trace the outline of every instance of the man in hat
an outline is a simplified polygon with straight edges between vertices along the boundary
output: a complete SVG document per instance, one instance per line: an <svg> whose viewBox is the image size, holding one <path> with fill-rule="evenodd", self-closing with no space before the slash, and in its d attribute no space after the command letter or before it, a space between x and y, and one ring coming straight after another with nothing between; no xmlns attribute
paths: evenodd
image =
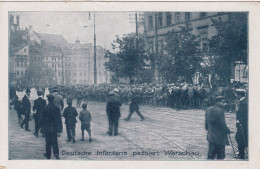
<svg viewBox="0 0 260 169"><path fill-rule="evenodd" d="M43 154L45 158L50 159L51 157L51 147L53 147L53 152L56 159L60 159L59 156L59 149L58 145L57 136L58 132L62 125L60 110L54 103L54 101L55 97L53 95L49 94L48 96L47 94L48 104L44 109L42 115L42 117L40 123L40 127L43 128L43 129L45 133L46 149L46 153Z"/></svg>
<svg viewBox="0 0 260 169"><path fill-rule="evenodd" d="M136 112L139 116L141 118L141 122L142 121L145 119L143 115L140 113L139 109L138 100L138 96L137 98L136 94L134 90L131 90L132 95L131 98L129 109L129 114L127 118L124 120L129 121L133 113Z"/></svg>
<svg viewBox="0 0 260 169"><path fill-rule="evenodd" d="M235 138L237 142L238 146L239 153L238 156L239 159L245 159L245 150L248 146L248 97L246 96L240 99L239 107L236 116L236 124L237 130Z"/></svg>
<svg viewBox="0 0 260 169"><path fill-rule="evenodd" d="M64 111L63 116L65 119L66 128L67 134L67 138L68 138L67 142L73 141L74 144L75 142L75 133L76 125L77 121L76 118L78 114L76 108L72 106L72 98L68 98L67 101L68 107L66 107Z"/></svg>
<svg viewBox="0 0 260 169"><path fill-rule="evenodd" d="M25 131L30 131L29 129L29 125L31 110L31 106L29 98L30 98L30 93L31 93L30 89L26 89L26 93L23 98L22 101L22 109L23 113L25 116L25 117L21 124L20 125L20 126L22 129L24 124L25 126Z"/></svg>
<svg viewBox="0 0 260 169"><path fill-rule="evenodd" d="M206 110L205 121L205 128L208 132L207 137L208 143L209 141L208 159L214 159L217 154L217 159L224 159L225 157L225 145L229 145L227 134L230 134L231 132L226 123L225 118L224 110L222 108L224 105L224 98L223 96L219 96L214 100L216 100L216 104L215 105L210 107Z"/></svg>
<svg viewBox="0 0 260 169"><path fill-rule="evenodd" d="M63 97L57 92L61 91L56 87L55 89L54 87L53 94L54 98L55 96L54 103L54 104L59 108L60 112L61 115L64 107L64 104ZM63 126L61 125L58 133L58 137L59 137L61 132L62 132L63 128Z"/></svg>
<svg viewBox="0 0 260 169"><path fill-rule="evenodd" d="M118 124L120 116L121 116L120 111L120 106L122 106L120 99L116 96L115 92L112 91L108 93L108 98L106 108L106 112L108 117L109 123L109 128L108 135L112 136L114 130L114 135L117 136L118 134Z"/></svg>
<svg viewBox="0 0 260 169"><path fill-rule="evenodd" d="M35 122L35 132L33 134L37 137L38 137L38 133L40 128L39 129L39 125L42 115L42 111L43 113L44 108L46 105L46 100L44 100L42 96L43 92L41 91L37 91L38 98L34 101L33 111L35 112L35 111L37 112L33 115Z"/></svg>

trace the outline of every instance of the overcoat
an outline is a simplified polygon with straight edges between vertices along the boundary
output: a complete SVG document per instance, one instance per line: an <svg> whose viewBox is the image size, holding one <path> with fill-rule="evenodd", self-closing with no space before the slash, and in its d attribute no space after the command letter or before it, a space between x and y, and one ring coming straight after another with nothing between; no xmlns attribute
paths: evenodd
<svg viewBox="0 0 260 169"><path fill-rule="evenodd" d="M216 144L223 145L229 145L227 134L230 134L230 131L228 127L227 126L225 119L224 110L217 105L215 105L210 107L206 110L205 127L205 128L208 132L207 137L208 141Z"/></svg>
<svg viewBox="0 0 260 169"><path fill-rule="evenodd" d="M23 113L21 114L24 114L29 115L31 112L31 104L29 99L27 95L25 95L22 100L22 109Z"/></svg>
<svg viewBox="0 0 260 169"><path fill-rule="evenodd" d="M120 111L120 106L122 106L122 104L118 97L114 96L113 96L109 98L107 102L106 108L106 112L108 116L108 118L115 119L120 117L121 116Z"/></svg>
<svg viewBox="0 0 260 169"><path fill-rule="evenodd" d="M69 125L73 125L73 124L77 123L77 122L76 118L78 114L76 108L71 106L67 106L69 107L66 107L63 113L63 117L65 118L65 124Z"/></svg>
<svg viewBox="0 0 260 169"><path fill-rule="evenodd" d="M44 109L44 108L46 105L46 100L45 100L41 97L37 98L34 102L33 109L34 112L36 109L36 112L34 116L34 119L40 121L41 117L42 117L42 113Z"/></svg>

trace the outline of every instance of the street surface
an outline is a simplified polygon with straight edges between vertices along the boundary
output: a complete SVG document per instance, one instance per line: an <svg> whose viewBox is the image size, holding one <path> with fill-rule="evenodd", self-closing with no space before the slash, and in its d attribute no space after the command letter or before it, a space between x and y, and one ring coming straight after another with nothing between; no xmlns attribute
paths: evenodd
<svg viewBox="0 0 260 169"><path fill-rule="evenodd" d="M119 136L108 136L106 132L108 131L108 122L105 111L106 103L88 102L88 109L91 113L92 117L92 122L91 124L93 141L89 144L87 132L85 130L85 142L81 141L81 136L80 121L77 116L76 133L76 143L67 142L66 130L63 117L63 132L58 139L61 160L167 160L207 160L208 143L206 137L206 131L204 128L205 110L184 110L178 111L168 108L156 108L145 106L140 106L140 111L146 119L143 122L135 112L129 122L122 120L127 117L129 105L123 105L121 108L121 117L119 123ZM17 115L12 106L12 108L9 112L9 160L28 159L44 159L43 154L45 151L45 140L41 135L37 138L33 135L34 129L34 120L30 122L29 128L31 131L27 132L19 127ZM226 113L226 121L231 130L235 132L235 113ZM231 145L226 146L226 156L225 160L235 160ZM232 142L237 146L234 139L235 134L231 134ZM82 108L77 108L78 114ZM76 105L75 99L72 106ZM54 159L53 154L51 159Z"/></svg>

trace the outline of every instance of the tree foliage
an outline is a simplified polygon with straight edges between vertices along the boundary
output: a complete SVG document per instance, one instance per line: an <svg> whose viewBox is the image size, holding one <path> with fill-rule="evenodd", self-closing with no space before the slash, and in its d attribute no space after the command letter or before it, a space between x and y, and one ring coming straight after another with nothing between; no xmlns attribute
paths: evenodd
<svg viewBox="0 0 260 169"><path fill-rule="evenodd" d="M185 81L190 82L192 79L193 74L200 68L200 64L201 58L199 54L198 56L199 49L200 48L198 48L200 44L198 40L198 37L191 33L190 23L186 23L184 26L180 26L180 30L179 31L175 31L173 30L169 32L168 33L166 37L166 50L168 54L168 57L164 57L161 61L162 64L161 71L162 72L164 77L168 81L175 81L181 77L185 79Z"/></svg>
<svg viewBox="0 0 260 169"><path fill-rule="evenodd" d="M247 13L228 13L228 21L223 21L221 17L217 19L212 19L213 25L216 29L218 33L211 38L209 45L210 49L210 53L214 58L214 63L212 68L213 72L212 73L216 74L220 77L220 81L228 84L230 80L232 64L236 61L241 61L247 64Z"/></svg>
<svg viewBox="0 0 260 169"><path fill-rule="evenodd" d="M137 39L132 34L128 34L121 38L117 37L112 44L113 48L118 52L113 53L109 51L106 52L105 57L110 59L109 60L109 61L105 63L105 68L112 72L113 72L116 77L124 76L128 78L129 76L130 82L135 75L136 77L139 70L140 74L143 70L143 66L145 65L144 61L145 57L146 59L144 42L142 38Z"/></svg>

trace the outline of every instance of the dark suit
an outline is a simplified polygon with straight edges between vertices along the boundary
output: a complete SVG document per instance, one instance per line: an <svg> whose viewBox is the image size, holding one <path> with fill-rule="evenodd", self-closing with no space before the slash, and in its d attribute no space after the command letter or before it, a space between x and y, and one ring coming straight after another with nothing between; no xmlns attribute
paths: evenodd
<svg viewBox="0 0 260 169"><path fill-rule="evenodd" d="M25 118L21 124L22 128L23 126L24 124L25 126L25 130L29 130L29 123L31 111L31 106L30 101L27 95L25 95L22 100L22 109L23 113L25 116Z"/></svg>
<svg viewBox="0 0 260 169"><path fill-rule="evenodd" d="M35 135L38 136L39 128L40 128L39 125L42 115L42 113L44 109L44 108L46 105L46 100L45 100L41 97L40 97L34 101L33 111L36 111L35 115L34 113L35 127Z"/></svg>
<svg viewBox="0 0 260 169"><path fill-rule="evenodd" d="M206 112L205 129L208 131L207 138L209 142L209 146L208 159L214 159L217 154L217 159L224 159L225 157L225 145L229 145L227 134L230 134L230 131L226 124L224 112L220 106L216 105L213 106L208 108Z"/></svg>
<svg viewBox="0 0 260 169"><path fill-rule="evenodd" d="M112 96L112 97L108 99L106 107L106 111L109 121L109 135L112 135L113 131L114 128L114 135L116 136L118 133L118 124L120 116L121 116L120 111L120 106L122 105L120 101L116 96Z"/></svg>
<svg viewBox="0 0 260 169"><path fill-rule="evenodd" d="M53 102L52 102L48 104L44 109L40 123L40 127L43 128L44 132L45 132L46 148L46 154L47 158L50 158L51 156L51 147L53 147L53 151L54 155L55 156L59 155L59 151L57 137L58 130L60 129L62 124L60 110Z"/></svg>
<svg viewBox="0 0 260 169"><path fill-rule="evenodd" d="M239 155L237 156L241 159L244 159L245 152L245 148L248 147L248 99L246 98L240 102L239 108L237 112L236 118L238 122L236 125L237 129L236 135L235 137L238 144Z"/></svg>
<svg viewBox="0 0 260 169"><path fill-rule="evenodd" d="M71 106L67 106L69 107L66 107L64 111L63 116L65 118L65 122L66 126L67 134L68 141L72 140L71 139L75 140L75 130L77 121L76 118L78 114L76 108Z"/></svg>

